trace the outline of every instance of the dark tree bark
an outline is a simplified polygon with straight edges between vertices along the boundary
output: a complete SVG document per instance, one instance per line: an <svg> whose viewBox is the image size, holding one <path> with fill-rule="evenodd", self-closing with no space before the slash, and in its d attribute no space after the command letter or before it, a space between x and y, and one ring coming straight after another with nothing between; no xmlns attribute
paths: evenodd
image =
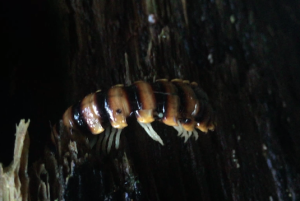
<svg viewBox="0 0 300 201"><path fill-rule="evenodd" d="M41 77L37 83L20 77L26 70L26 75L39 68L17 69L15 74L16 96L19 97L23 88L18 86L25 82L32 99L42 96L43 91L47 90L47 95L41 98L33 111L31 153L31 163L41 157L40 162L33 165L32 170L37 172L37 164L44 164L49 175L50 199L83 200L92 199L111 200L300 200L300 175L300 130L299 126L300 102L299 34L300 28L299 3L295 1L286 2L276 1L205 1L178 0L170 1L67 1L41 2L42 11L38 12L37 17L42 16L45 38L37 37L35 45L46 52L34 62L34 66L45 65L48 74L36 73ZM149 138L133 119L129 119L129 125L122 134L122 147L108 155L100 155L93 150L89 150L84 143L77 143L77 152L68 146L69 139L62 137L63 152L69 152L68 157L62 154L56 158L50 153L57 148L45 145L49 137L50 129L45 129L48 118L52 121L63 113L63 109L81 99L88 93L122 83L128 85L137 80L152 81L159 78L179 78L195 81L205 90L216 113L216 130L207 134L201 133L197 141L191 139L186 143L178 137L174 129L157 122L152 124L165 143L164 147ZM75 162L74 170L65 169ZM30 63L25 58L19 59L26 64ZM41 21L32 16L36 25ZM42 154L45 146L51 149ZM30 89L41 83L39 89ZM67 176L69 180L66 186L64 180ZM32 195L32 199L36 198L40 195ZM44 47L38 42L43 41ZM34 124L35 118L39 125ZM35 180L31 175L31 182Z"/></svg>

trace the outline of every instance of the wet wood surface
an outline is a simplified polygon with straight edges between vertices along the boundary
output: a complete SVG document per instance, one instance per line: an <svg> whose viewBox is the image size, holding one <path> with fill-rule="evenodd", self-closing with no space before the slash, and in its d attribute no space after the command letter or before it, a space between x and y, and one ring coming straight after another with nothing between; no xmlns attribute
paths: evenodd
<svg viewBox="0 0 300 201"><path fill-rule="evenodd" d="M300 5L295 1L285 2L275 1L271 2L222 0L212 1L201 0L197 1L184 0L164 1L67 1L33 2L24 6L34 12L30 14L20 13L29 18L19 19L18 23L4 17L11 15L4 13L3 19L9 30L2 35L9 38L4 45L7 51L3 58L9 68L5 74L13 79L3 78L3 91L10 97L2 103L9 106L4 109L7 114L16 111L14 116L2 123L9 122L16 118L31 117L29 162L32 164L41 157L50 176L51 192L51 200L58 197L68 200L206 200L300 200L300 152L299 121L300 108L299 27L300 17L297 12ZM207 134L201 133L198 140L191 139L186 143L178 137L175 130L158 122L152 124L165 143L165 147L149 138L136 122L134 118L129 119L129 126L123 131L121 139L121 149L113 151L110 155L100 155L93 150L90 151L91 157L85 158L85 152L80 150L76 156L68 156L66 160L70 162L76 158L78 162L66 186L61 178L51 180L51 175L58 174L62 177L67 176L52 165L64 167L63 157L54 159L49 151L44 154L44 149L48 144L50 130L48 121L55 122L59 119L66 108L89 93L121 83L128 85L137 80L153 81L160 78L179 78L195 81L206 91L217 116L217 126L215 131ZM22 26L26 27L24 33L18 34ZM32 199L37 199L39 195L32 195ZM9 142L14 140L8 136Z"/></svg>

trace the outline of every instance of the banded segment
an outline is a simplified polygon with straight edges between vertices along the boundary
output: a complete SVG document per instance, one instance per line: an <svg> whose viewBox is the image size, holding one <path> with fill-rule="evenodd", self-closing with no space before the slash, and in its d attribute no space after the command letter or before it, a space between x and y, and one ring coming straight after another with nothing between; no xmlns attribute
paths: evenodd
<svg viewBox="0 0 300 201"><path fill-rule="evenodd" d="M89 132L93 134L99 134L104 131L103 123L105 122L104 118L102 118L106 115L102 113L104 112L99 111L99 106L97 102L97 97L100 92L95 92L97 93L92 93L86 96L83 100L72 106L67 109L63 116L63 124L68 128L73 128L79 130L83 132Z"/></svg>
<svg viewBox="0 0 300 201"><path fill-rule="evenodd" d="M100 114L101 114L98 109L98 105L96 103L96 93L91 93L93 94L90 94L83 99L81 105L81 109L83 117L92 134L99 134L103 132L104 130L103 125L102 127L102 122Z"/></svg>
<svg viewBox="0 0 300 201"><path fill-rule="evenodd" d="M178 126L179 109L179 105L180 103L179 98L176 87L165 79L160 79L162 80L158 80L153 84L155 97L157 101L157 108L156 110L158 114L158 118L162 120L163 123L169 126Z"/></svg>
<svg viewBox="0 0 300 201"><path fill-rule="evenodd" d="M191 85L192 88L196 95L198 100L199 100L201 106L199 111L198 112L195 117L196 124L196 128L205 133L207 133L209 129L210 130L212 131L215 129L214 122L214 117L213 110L211 106L208 102L209 100L205 92L200 88L196 82L192 82Z"/></svg>
<svg viewBox="0 0 300 201"><path fill-rule="evenodd" d="M143 127L146 132L153 140L157 141L161 144L164 145L164 144L162 140L152 127L151 122L155 121L153 114L156 108L156 101L152 86L148 83L143 81L137 81L131 86L126 90L131 94L129 96L131 105L135 108L134 112L136 116L138 123Z"/></svg>
<svg viewBox="0 0 300 201"><path fill-rule="evenodd" d="M78 130L85 133L90 132L89 128L83 116L81 109L81 101L76 104L68 108L64 114L63 115L63 122L65 126L71 130L71 129Z"/></svg>
<svg viewBox="0 0 300 201"><path fill-rule="evenodd" d="M172 80L172 82L177 88L179 94L180 100L180 105L179 109L180 115L180 121L182 125L183 128L188 131L193 131L195 127L196 123L194 119L195 115L198 113L199 109L199 102L194 92L188 83L185 82L179 79L174 79L176 80Z"/></svg>
<svg viewBox="0 0 300 201"><path fill-rule="evenodd" d="M138 81L133 84L135 88L136 92L136 100L138 108L135 112L137 120L138 121L141 123L150 123L154 121L153 112L156 108L156 102L154 94L152 87L149 83L142 81Z"/></svg>
<svg viewBox="0 0 300 201"><path fill-rule="evenodd" d="M117 85L108 90L106 100L104 104L105 104L105 109L107 113L112 127L116 128L121 129L127 126L127 122L126 119L130 114L131 112L129 103L127 95L125 90L123 86Z"/></svg>

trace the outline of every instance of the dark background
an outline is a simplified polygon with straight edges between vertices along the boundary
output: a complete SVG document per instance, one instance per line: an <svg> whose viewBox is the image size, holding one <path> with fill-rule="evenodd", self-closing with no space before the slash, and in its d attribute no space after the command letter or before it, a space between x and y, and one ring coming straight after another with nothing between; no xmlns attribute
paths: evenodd
<svg viewBox="0 0 300 201"><path fill-rule="evenodd" d="M152 176L152 180L145 176L141 176L141 180L150 182L144 184L145 194L155 196L152 200L177 197L183 200L198 192L202 200L269 200L271 195L273 200L298 200L300 179L300 92L300 40L300 5L298 1L204 1L187 1L189 25L185 24L181 1L166 1L156 2L159 21L156 25L151 27L148 23L144 2L132 2L115 1L99 5L92 1L80 2L74 5L69 1L60 2L36 1L2 1L0 5L1 83L0 88L2 96L1 101L2 109L0 151L0 161L6 165L12 160L15 126L21 118L31 119L29 131L31 139L30 154L30 163L42 157L42 152L49 136L50 126L60 118L66 108L84 95L103 87L108 87L114 84L124 83L124 52L128 53L132 81L142 79L140 72L150 76L145 79L149 82L155 74L158 78L172 78L177 77L197 81L208 94L218 117L216 131L207 135L201 135L199 140L185 145L171 137L168 150L162 150L153 143L148 144L142 154L154 153L147 158L158 163L143 165L147 157L140 161L133 151L132 159L139 175L147 174L148 168L157 168L157 173ZM165 27L169 28L170 41L158 43L158 36ZM150 64L143 60L151 37L154 41ZM167 140L170 129L156 125L164 139ZM176 194L164 187L176 183ZM136 56L140 58L142 69L137 68ZM181 190L191 182L197 186ZM207 58L210 53L215 61L211 64ZM174 163L164 164L168 158L174 159ZM191 164L192 169L189 175L186 164ZM126 136L136 132L129 128ZM232 15L235 19L233 24L229 21ZM129 139L129 144L136 146L137 144ZM152 189L152 186L166 191ZM142 147L133 147L139 151ZM172 169L170 175L165 173ZM238 158L238 163L232 159ZM94 13L95 8L99 15Z"/></svg>
<svg viewBox="0 0 300 201"><path fill-rule="evenodd" d="M60 56L57 50L57 41L49 11L49 7L46 1L0 1L1 43L1 84L0 88L2 96L1 100L2 110L1 126L0 155L0 161L6 165L10 163L12 159L14 140L15 127L22 118L31 120L29 132L35 136L30 140L34 147L31 146L32 152L38 154L45 144L46 134L50 132L50 122L54 122L58 120L67 106L64 100L63 88L64 82L63 77L66 72L61 66L57 65Z"/></svg>

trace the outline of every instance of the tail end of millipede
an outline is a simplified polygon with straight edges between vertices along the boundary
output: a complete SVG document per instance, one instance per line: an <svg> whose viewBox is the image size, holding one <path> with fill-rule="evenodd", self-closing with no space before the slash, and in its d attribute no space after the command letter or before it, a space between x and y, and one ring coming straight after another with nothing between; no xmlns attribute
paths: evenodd
<svg viewBox="0 0 300 201"><path fill-rule="evenodd" d="M196 128L205 133L208 133L210 131L214 131L216 126L215 117L215 115L211 109L210 112L206 114L202 121L198 123L197 122Z"/></svg>

